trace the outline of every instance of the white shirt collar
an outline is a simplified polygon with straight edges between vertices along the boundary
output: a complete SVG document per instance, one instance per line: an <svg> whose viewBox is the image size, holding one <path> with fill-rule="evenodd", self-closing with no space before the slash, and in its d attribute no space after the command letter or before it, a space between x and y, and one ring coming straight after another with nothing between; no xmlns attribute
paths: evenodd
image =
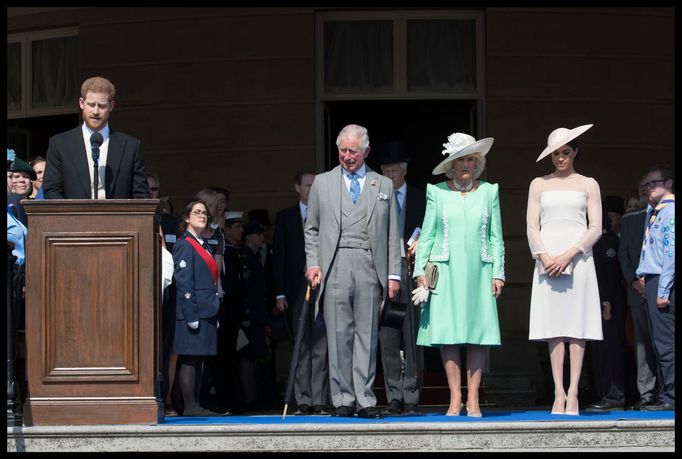
<svg viewBox="0 0 682 459"><path fill-rule="evenodd" d="M90 142L90 138L95 131L89 128L86 123L83 123L82 126L83 135L88 145ZM108 123L99 131L103 138L103 144L109 137L110 131Z"/></svg>
<svg viewBox="0 0 682 459"><path fill-rule="evenodd" d="M405 181L402 186L396 190L394 191L399 192L400 192L400 196L403 197L407 196L406 195L407 184Z"/></svg>

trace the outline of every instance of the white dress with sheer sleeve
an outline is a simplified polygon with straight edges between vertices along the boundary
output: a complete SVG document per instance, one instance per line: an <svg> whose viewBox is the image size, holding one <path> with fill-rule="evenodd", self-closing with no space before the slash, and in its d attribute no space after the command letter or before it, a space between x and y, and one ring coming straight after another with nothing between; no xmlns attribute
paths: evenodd
<svg viewBox="0 0 682 459"><path fill-rule="evenodd" d="M602 340L600 297L591 247L601 237L601 198L598 184L594 179L577 174L564 178L558 178L551 174L534 179L530 186L527 216L527 232L531 252L536 261L533 276L530 311L529 340L545 340L558 337L566 337L589 340ZM583 253L576 256L564 274L557 277L550 277L545 274L539 254L559 255L571 247L577 247Z"/></svg>

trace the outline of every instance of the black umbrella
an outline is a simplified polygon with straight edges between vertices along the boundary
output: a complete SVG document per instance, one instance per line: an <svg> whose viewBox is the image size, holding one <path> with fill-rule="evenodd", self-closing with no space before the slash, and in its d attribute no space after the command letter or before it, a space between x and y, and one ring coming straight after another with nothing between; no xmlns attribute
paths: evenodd
<svg viewBox="0 0 682 459"><path fill-rule="evenodd" d="M310 307L311 286L308 284L304 300L301 309L293 347L290 366L285 393L282 421L286 418L289 401L290 401L293 389L294 381L300 357L300 351Z"/></svg>

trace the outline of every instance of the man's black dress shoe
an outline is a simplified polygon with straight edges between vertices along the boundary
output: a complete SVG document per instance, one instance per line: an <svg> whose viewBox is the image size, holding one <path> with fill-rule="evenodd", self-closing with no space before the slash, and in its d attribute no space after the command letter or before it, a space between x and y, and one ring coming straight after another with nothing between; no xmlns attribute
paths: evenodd
<svg viewBox="0 0 682 459"><path fill-rule="evenodd" d="M656 403L654 398L645 398L647 397L639 399L635 404L630 407L626 408L629 410L640 411L643 406L652 405Z"/></svg>
<svg viewBox="0 0 682 459"><path fill-rule="evenodd" d="M340 406L335 408L333 413L332 416L339 417L353 417L354 415L354 408L350 406Z"/></svg>
<svg viewBox="0 0 682 459"><path fill-rule="evenodd" d="M211 411L202 407L198 407L193 409L185 409L182 414L183 417L211 417L222 416L222 415Z"/></svg>
<svg viewBox="0 0 682 459"><path fill-rule="evenodd" d="M393 399L389 404L383 411L383 415L388 416L397 416L401 414L402 412L402 404L399 400Z"/></svg>
<svg viewBox="0 0 682 459"><path fill-rule="evenodd" d="M379 410L375 407L368 407L361 409L358 413L358 417L362 418L379 419L383 418L383 416Z"/></svg>
<svg viewBox="0 0 682 459"><path fill-rule="evenodd" d="M329 415L330 411L323 405L313 405L312 409L311 414L316 415Z"/></svg>
<svg viewBox="0 0 682 459"><path fill-rule="evenodd" d="M617 411L623 411L625 405L621 404L616 404L606 401L602 400L592 404L587 407L585 411L592 412Z"/></svg>
<svg viewBox="0 0 682 459"><path fill-rule="evenodd" d="M299 416L302 415L306 415L310 414L310 406L306 404L300 404L302 405L298 405L296 410L293 414Z"/></svg>
<svg viewBox="0 0 682 459"><path fill-rule="evenodd" d="M658 403L653 404L649 405L645 405L641 407L641 411L674 411L675 409L674 405L671 404L666 402L659 401Z"/></svg>
<svg viewBox="0 0 682 459"><path fill-rule="evenodd" d="M404 406L403 411L403 415L420 415L421 413L419 409L417 404L407 403Z"/></svg>

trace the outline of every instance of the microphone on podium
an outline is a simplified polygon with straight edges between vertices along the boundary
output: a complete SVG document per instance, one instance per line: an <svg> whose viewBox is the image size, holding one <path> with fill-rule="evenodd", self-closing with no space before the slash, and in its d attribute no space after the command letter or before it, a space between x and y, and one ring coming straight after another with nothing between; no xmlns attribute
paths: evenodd
<svg viewBox="0 0 682 459"><path fill-rule="evenodd" d="M91 149L91 153L94 165L94 186L93 199L98 199L99 175L99 167L98 163L99 159L99 148L103 141L104 140L102 135L100 132L96 132L91 135L90 139Z"/></svg>

